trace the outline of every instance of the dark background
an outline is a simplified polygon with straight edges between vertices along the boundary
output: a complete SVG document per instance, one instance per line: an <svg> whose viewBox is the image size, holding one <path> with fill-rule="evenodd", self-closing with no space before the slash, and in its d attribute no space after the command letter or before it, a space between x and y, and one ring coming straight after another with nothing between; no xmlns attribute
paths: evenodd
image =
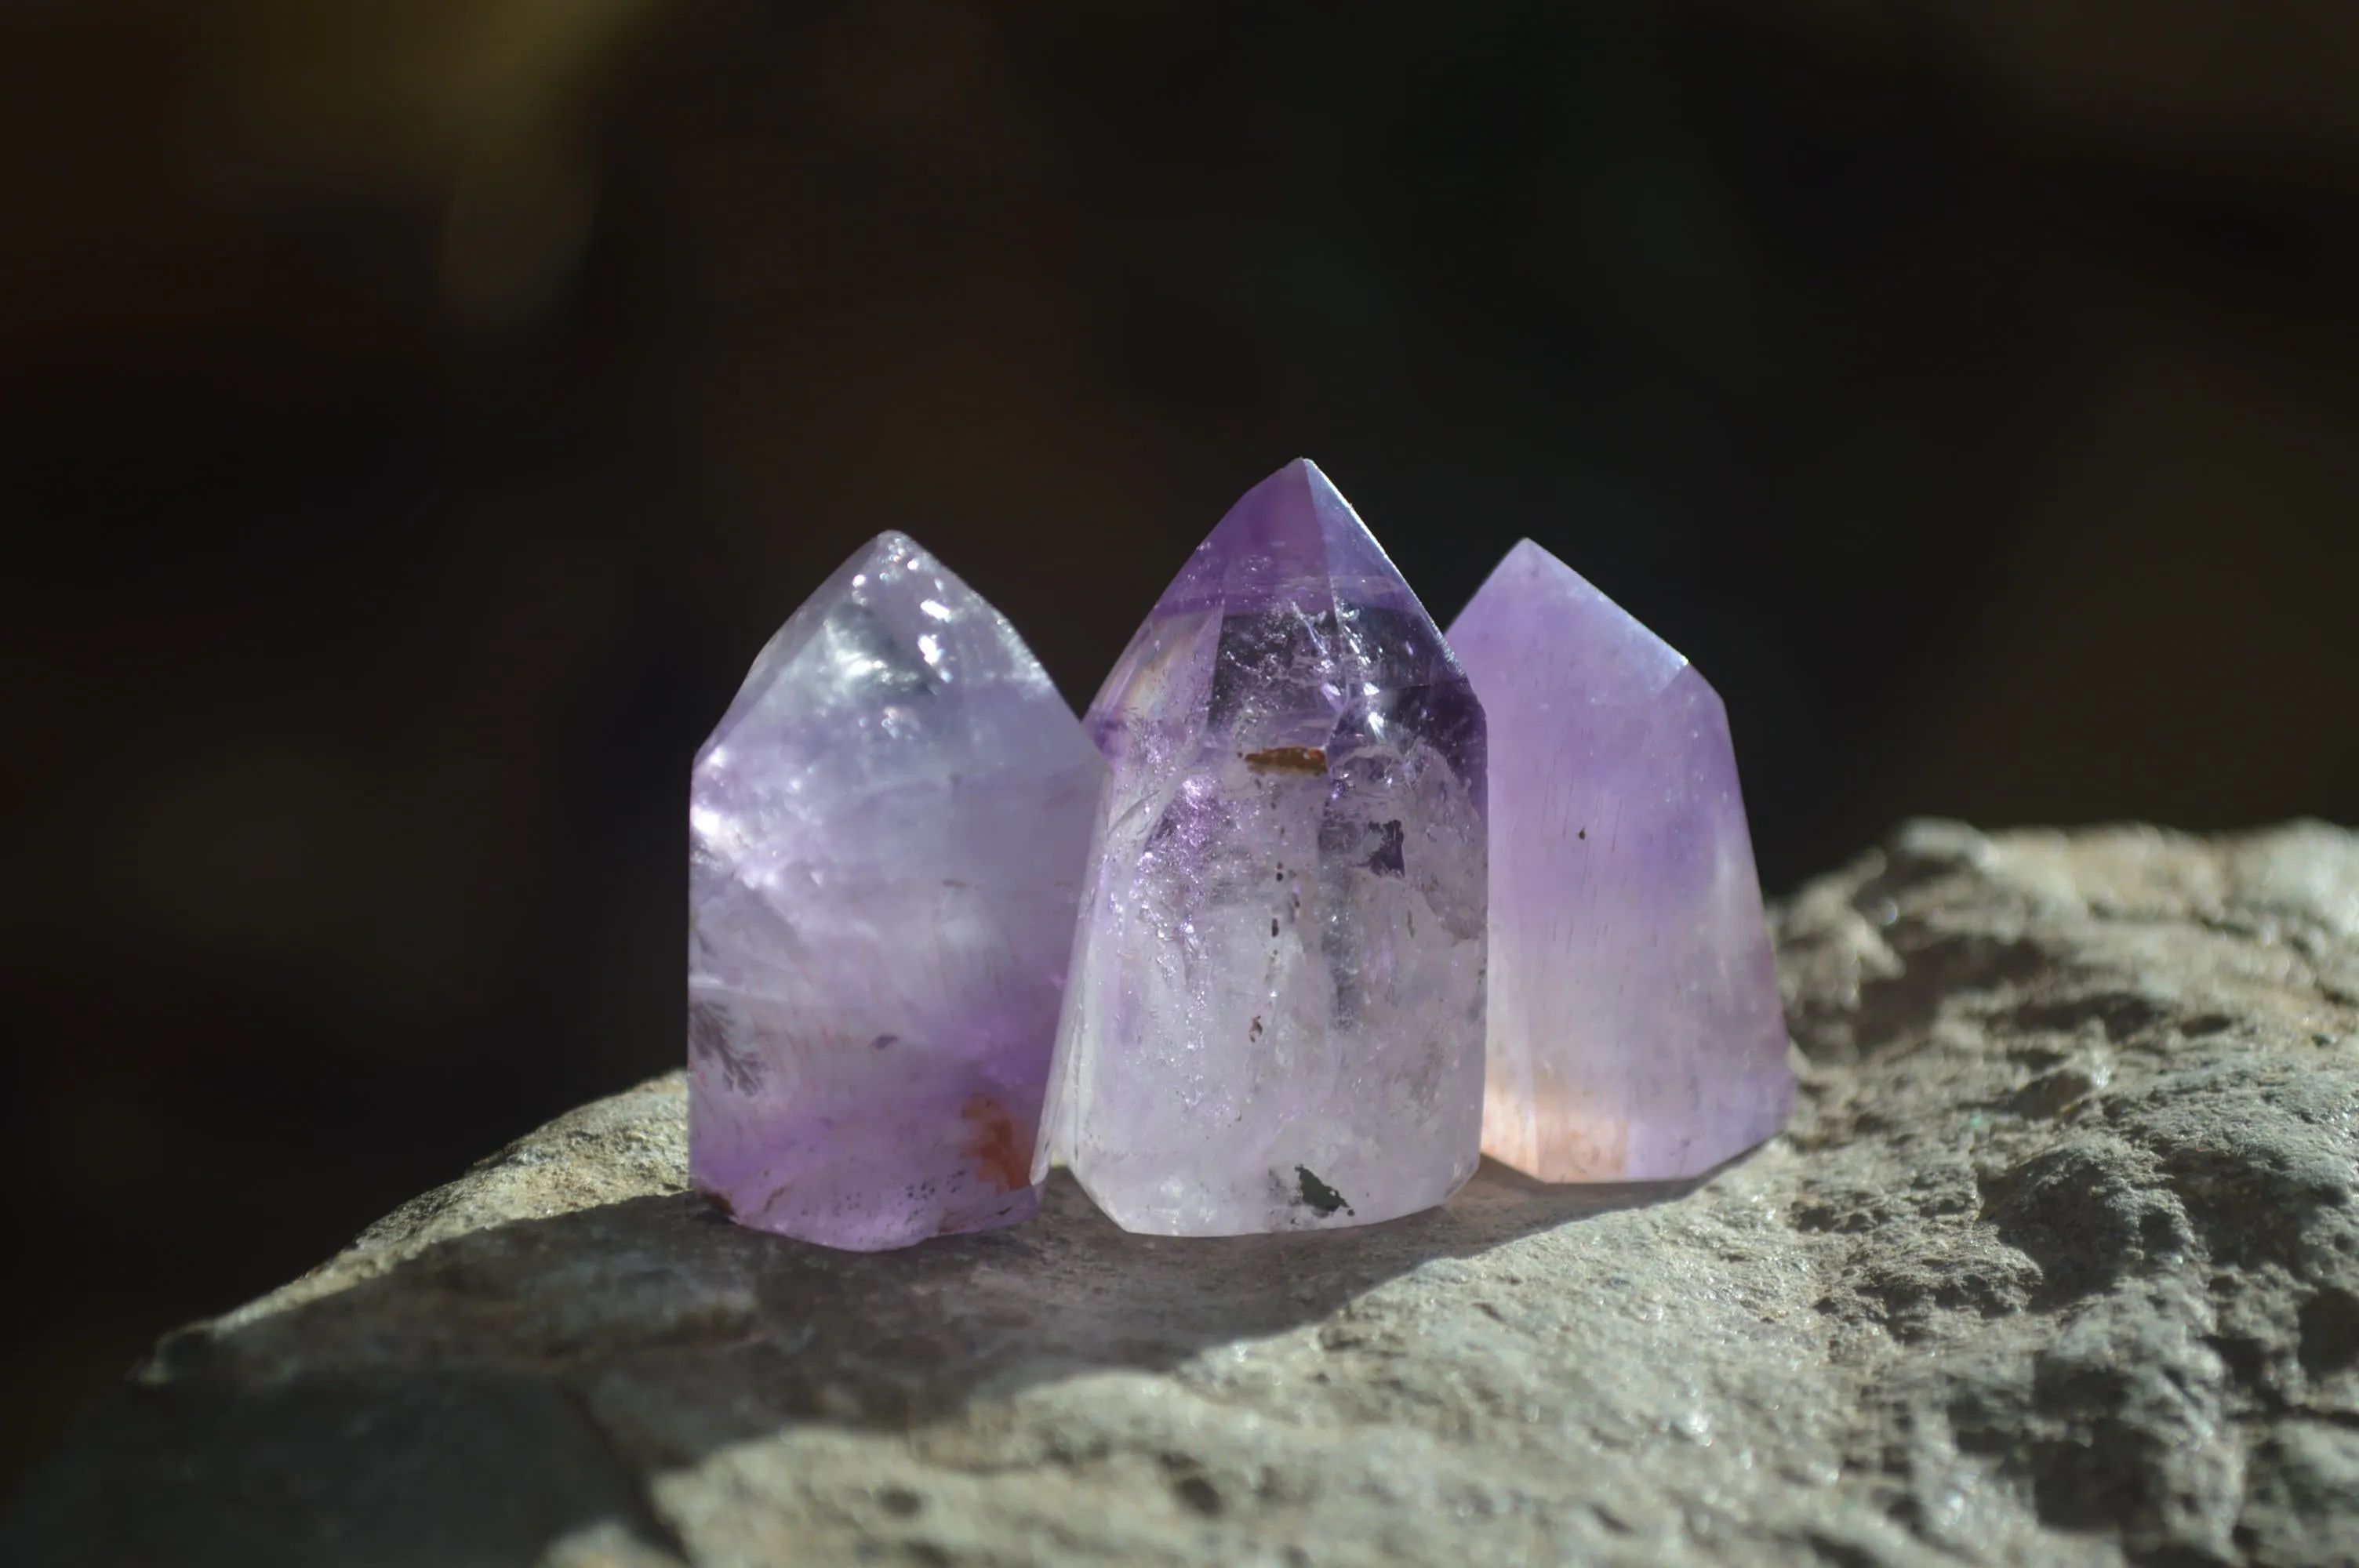
<svg viewBox="0 0 2359 1568"><path fill-rule="evenodd" d="M1187 551L1245 487L1298 453L1327 468L1445 621L1515 537L1538 536L1691 655L1729 701L1767 884L1783 891L1913 812L2006 823L2146 817L2199 828L2359 810L2359 9L2320 0L1599 0L1581 5L817 4L746 0L14 0L0 15L0 487L8 752L0 1215L13 1264L0 1299L0 1480L17 1471L161 1329L264 1290L534 1121L679 1057L686 762L763 638L843 555L882 526L908 527L1010 615L1080 702Z"/></svg>

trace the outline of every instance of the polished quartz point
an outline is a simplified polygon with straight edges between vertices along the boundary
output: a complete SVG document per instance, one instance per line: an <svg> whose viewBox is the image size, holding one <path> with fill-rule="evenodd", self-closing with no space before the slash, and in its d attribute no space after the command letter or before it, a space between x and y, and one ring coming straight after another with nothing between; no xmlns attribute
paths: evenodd
<svg viewBox="0 0 2359 1568"><path fill-rule="evenodd" d="M1527 1173L1555 1183L1665 1179L1698 1174L1777 1131L1795 1098L1779 995L1725 713L1718 696L1686 660L1549 553L1527 539L1508 554L1451 626L1450 637L1491 720L1491 964L1484 1152Z"/></svg>
<svg viewBox="0 0 2359 1568"><path fill-rule="evenodd" d="M695 761L690 780L689 1050L690 1169L696 1186L744 1225L841 1248L873 1250L1023 1220L1038 1206L1029 1172L1093 807L1105 766L1048 677L1004 617L906 535L885 533L845 564L771 639Z"/></svg>
<svg viewBox="0 0 2359 1568"><path fill-rule="evenodd" d="M1482 708L1437 629L1349 505L1314 465L1297 460L1250 492L1201 546L1140 628L1085 719L1113 770L1097 819L1037 1177L1063 1162L1109 1216L1133 1231L1195 1237L1369 1223L1441 1203L1478 1163L1484 993L1484 725Z"/></svg>

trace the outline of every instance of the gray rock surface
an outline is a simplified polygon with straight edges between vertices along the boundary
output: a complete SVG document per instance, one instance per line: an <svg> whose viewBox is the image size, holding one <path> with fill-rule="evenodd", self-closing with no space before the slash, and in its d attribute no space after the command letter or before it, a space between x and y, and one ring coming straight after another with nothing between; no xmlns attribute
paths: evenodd
<svg viewBox="0 0 2359 1568"><path fill-rule="evenodd" d="M1364 1230L1219 1241L1147 1239L1115 1231L1061 1175L1035 1224L878 1256L841 1255L734 1228L684 1193L681 1086L667 1078L562 1118L375 1227L344 1254L266 1299L170 1337L20 1496L0 1528L0 1558L55 1563L2359 1563L2359 838L2317 824L2205 842L2146 829L1998 835L1919 823L1777 914L1804 1104L1790 1132L1698 1185L1549 1190L1490 1166L1444 1210Z"/></svg>

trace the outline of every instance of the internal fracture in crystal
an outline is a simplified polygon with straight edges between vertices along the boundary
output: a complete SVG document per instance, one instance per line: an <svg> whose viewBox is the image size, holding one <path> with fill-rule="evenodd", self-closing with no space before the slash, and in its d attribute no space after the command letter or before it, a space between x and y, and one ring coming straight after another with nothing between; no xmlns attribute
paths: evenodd
<svg viewBox="0 0 2359 1568"><path fill-rule="evenodd" d="M1037 1179L1062 1162L1109 1216L1135 1232L1207 1236L1374 1222L1441 1203L1477 1165L1483 1074L1486 873L1484 716L1467 681L1427 613L1343 498L1313 464L1297 460L1247 493L1201 546L1156 606L1103 685L1084 722L1113 768L1096 823Z"/></svg>
<svg viewBox="0 0 2359 1568"><path fill-rule="evenodd" d="M887 532L849 560L771 639L694 762L690 783L689 1024L690 1168L697 1186L745 1225L842 1248L873 1250L1015 1222L1038 1209L1029 1170L1103 761L1006 618L907 536Z"/></svg>
<svg viewBox="0 0 2359 1568"><path fill-rule="evenodd" d="M1450 639L1490 718L1491 958L1484 1152L1531 1175L1555 1182L1669 1179L1700 1173L1777 1131L1795 1098L1777 980L1724 708L1716 693L1684 658L1549 552L1527 539L1506 556L1451 628Z"/></svg>

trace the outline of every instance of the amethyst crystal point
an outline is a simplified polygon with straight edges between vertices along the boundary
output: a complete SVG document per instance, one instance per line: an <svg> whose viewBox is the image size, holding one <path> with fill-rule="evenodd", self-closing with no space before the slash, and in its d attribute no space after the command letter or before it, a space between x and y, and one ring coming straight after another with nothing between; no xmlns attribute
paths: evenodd
<svg viewBox="0 0 2359 1568"><path fill-rule="evenodd" d="M842 568L773 637L696 760L691 776L689 1010L690 1167L697 1185L745 1225L842 1248L874 1250L1026 1219L1038 1206L1029 1170L1093 812L1106 769L1038 664L1004 617L907 536L885 533Z"/></svg>
<svg viewBox="0 0 2359 1568"><path fill-rule="evenodd" d="M1484 1151L1549 1182L1672 1179L1700 1173L1775 1133L1790 1113L1794 1093L1777 981L1724 710L1716 694L1686 660L1547 551L1527 540L1509 552L1449 633L1491 720L1491 972Z"/></svg>
<svg viewBox="0 0 2359 1568"><path fill-rule="evenodd" d="M1438 631L1349 505L1313 465L1298 460L1248 492L1193 555L1114 668L1086 719L1114 771L1099 811L1037 1180L1053 1161L1069 1164L1097 1204L1126 1229L1159 1234L1219 1235L1377 1221L1438 1205L1471 1175L1478 1158L1483 1060L1486 847L1484 713Z"/></svg>

